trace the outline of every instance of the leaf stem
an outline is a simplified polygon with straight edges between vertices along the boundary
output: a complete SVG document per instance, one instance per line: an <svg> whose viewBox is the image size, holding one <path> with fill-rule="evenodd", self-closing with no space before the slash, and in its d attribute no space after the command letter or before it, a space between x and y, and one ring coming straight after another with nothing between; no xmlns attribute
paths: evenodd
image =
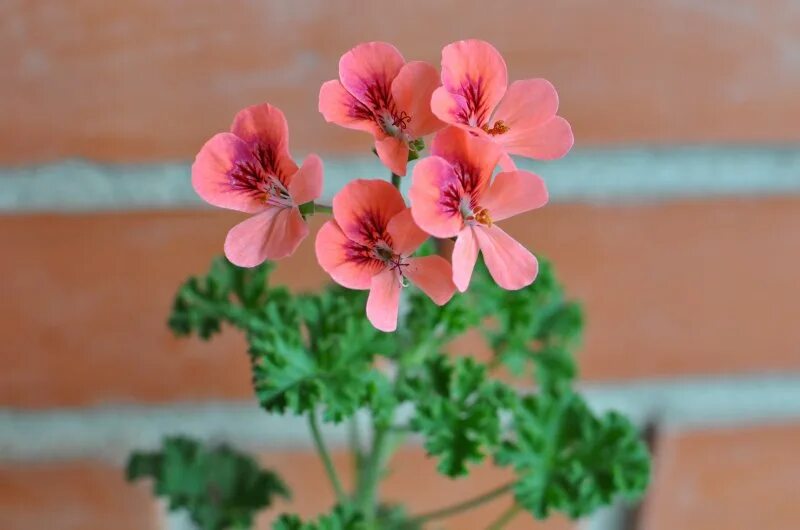
<svg viewBox="0 0 800 530"><path fill-rule="evenodd" d="M443 518L465 511L472 509L501 496L511 491L515 485L513 481L485 493L462 502L419 515L412 518L411 522L418 524L437 519Z"/></svg>
<svg viewBox="0 0 800 530"><path fill-rule="evenodd" d="M346 495L339 478L329 452L325 445L316 415L312 410L308 415L310 430L311 430L315 446L322 460L328 477L336 494L337 500L341 503L346 500Z"/></svg>
<svg viewBox="0 0 800 530"><path fill-rule="evenodd" d="M391 175L391 181L392 185L396 187L399 191L402 178L402 177L393 173Z"/></svg>
<svg viewBox="0 0 800 530"><path fill-rule="evenodd" d="M500 530L507 524L517 515L518 515L522 508L518 503L514 503L495 520L486 530Z"/></svg>
<svg viewBox="0 0 800 530"><path fill-rule="evenodd" d="M315 213L323 213L332 214L332 206L320 204L318 203L314 203L314 207Z"/></svg>
<svg viewBox="0 0 800 530"><path fill-rule="evenodd" d="M376 427L374 432L372 446L368 461L365 467L362 488L360 492L360 499L361 507L368 521L374 519L377 500L377 490L386 461L389 455L388 452L389 447L387 443L388 429Z"/></svg>

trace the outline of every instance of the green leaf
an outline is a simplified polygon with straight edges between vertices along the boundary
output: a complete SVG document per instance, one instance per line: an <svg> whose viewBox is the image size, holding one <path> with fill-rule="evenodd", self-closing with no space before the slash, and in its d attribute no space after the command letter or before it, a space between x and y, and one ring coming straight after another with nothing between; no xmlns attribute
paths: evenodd
<svg viewBox="0 0 800 530"><path fill-rule="evenodd" d="M490 319L490 325L482 329L497 359L504 364L515 374L520 375L532 364L540 384L567 385L575 378L577 372L572 359L575 349L580 345L584 324L583 311L578 303L566 299L561 285L556 278L551 263L540 258L538 276L530 286L516 291L508 291L497 288L484 265L480 264L476 269L471 288L477 306L481 308L483 316ZM553 367L556 372L548 372Z"/></svg>
<svg viewBox="0 0 800 530"><path fill-rule="evenodd" d="M346 507L338 506L330 513L320 516L316 521L310 522L303 522L302 519L295 515L282 515L273 525L273 530L367 530L367 527L362 516L356 512Z"/></svg>
<svg viewBox="0 0 800 530"><path fill-rule="evenodd" d="M468 474L468 464L481 462L489 451L499 443L501 434L500 410L508 405L513 393L501 383L489 380L486 371L486 367L470 358L460 358L452 362L443 354L428 359L422 368L402 382L401 395L415 404L415 414L410 423L411 429L425 436L425 447L429 454L439 457L438 470L445 475L453 477Z"/></svg>
<svg viewBox="0 0 800 530"><path fill-rule="evenodd" d="M295 295L282 287L270 287L267 280L273 265L266 264L253 269L241 269L220 258L214 262L208 276L190 279L178 292L170 324L178 334L196 333L205 339L219 331L224 321L246 332L249 344L254 390L262 407L269 412L303 414L320 407L325 421L339 422L351 416L361 407L366 407L385 423L389 423L395 404L392 387L385 375L372 369L375 353L396 347L391 335L379 332L365 319L366 292L331 286L317 294Z"/></svg>
<svg viewBox="0 0 800 530"><path fill-rule="evenodd" d="M256 512L271 505L275 497L289 498L289 491L277 474L267 470L262 470L252 458L227 446L205 447L198 442L184 437L166 438L160 451L150 452L135 452L129 459L126 470L128 481L152 477L155 495L167 499L170 510L186 510L195 524L202 530L221 530L232 528L251 527Z"/></svg>
<svg viewBox="0 0 800 530"><path fill-rule="evenodd" d="M553 511L560 511L573 518L590 514L599 507L610 504L617 497L631 499L639 497L648 483L650 468L648 451L636 428L625 418L613 412L600 416L594 415L580 396L569 391L555 394L545 393L523 398L514 410L513 424L514 436L505 442L496 455L497 464L513 466L519 478L515 491L516 500L537 518L544 519Z"/></svg>

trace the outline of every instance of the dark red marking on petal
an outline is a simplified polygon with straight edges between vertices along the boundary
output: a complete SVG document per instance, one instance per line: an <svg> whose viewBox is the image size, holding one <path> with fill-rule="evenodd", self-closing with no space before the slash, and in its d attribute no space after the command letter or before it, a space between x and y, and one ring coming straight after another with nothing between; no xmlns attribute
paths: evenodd
<svg viewBox="0 0 800 530"><path fill-rule="evenodd" d="M469 78L460 85L460 94L466 101L466 108L461 108L457 114L457 118L466 124L481 127L488 122L490 109L487 108L485 90L483 85L483 81L479 78L475 80Z"/></svg>
<svg viewBox="0 0 800 530"><path fill-rule="evenodd" d="M283 200L288 199L287 184L288 176L283 174L279 165L277 154L272 146L256 143L251 146L250 157L236 161L228 174L229 179L228 183L231 190L249 195L267 202L272 196Z"/></svg>
<svg viewBox="0 0 800 530"><path fill-rule="evenodd" d="M405 130L412 118L407 112L398 110L393 98L388 84L384 81L376 79L373 83L369 84L364 94L368 101L368 105L354 98L349 114L352 118L374 122L382 130L388 134L393 135L393 131L387 129L387 125L391 124L393 127Z"/></svg>

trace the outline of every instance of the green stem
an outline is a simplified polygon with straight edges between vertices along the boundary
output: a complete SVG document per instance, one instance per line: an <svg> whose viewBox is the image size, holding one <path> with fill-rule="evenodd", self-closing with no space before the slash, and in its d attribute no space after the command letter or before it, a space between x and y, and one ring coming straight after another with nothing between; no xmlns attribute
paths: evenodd
<svg viewBox="0 0 800 530"><path fill-rule="evenodd" d="M459 503L416 516L411 519L411 523L420 524L429 521L443 518L465 511L472 509L501 496L511 491L516 483L512 482L494 489L478 496Z"/></svg>
<svg viewBox="0 0 800 530"><path fill-rule="evenodd" d="M510 507L497 518L486 530L500 530L514 518L522 509L520 505L515 503Z"/></svg>
<svg viewBox="0 0 800 530"><path fill-rule="evenodd" d="M360 504L365 516L369 522L374 520L377 504L377 490L388 455L388 430L383 428L375 428L371 452L364 473L363 485L360 490Z"/></svg>
<svg viewBox="0 0 800 530"><path fill-rule="evenodd" d="M309 413L309 424L312 434L315 446L323 462L326 472L335 492L337 500L341 503L346 500L346 495L338 476L334 465L330 455L325 445L315 413L313 411Z"/></svg>
<svg viewBox="0 0 800 530"><path fill-rule="evenodd" d="M402 177L393 173L391 175L391 182L393 186L394 186L398 189L400 189L400 185L401 183Z"/></svg>
<svg viewBox="0 0 800 530"><path fill-rule="evenodd" d="M331 214L333 210L332 211L332 206L325 205L317 203L314 203L314 207L315 213L324 213Z"/></svg>

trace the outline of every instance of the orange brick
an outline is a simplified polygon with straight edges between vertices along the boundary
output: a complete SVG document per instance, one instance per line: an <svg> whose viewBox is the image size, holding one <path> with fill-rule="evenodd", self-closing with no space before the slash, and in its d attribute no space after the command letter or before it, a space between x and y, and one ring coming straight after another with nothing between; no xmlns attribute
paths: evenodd
<svg viewBox="0 0 800 530"><path fill-rule="evenodd" d="M800 440L800 424L714 431L703 431L666 435L659 443L655 474L650 495L645 505L642 530L751 530L759 528L774 530L794 530L800 527L800 505L797 492L800 473L800 456L797 451Z"/></svg>
<svg viewBox="0 0 800 530"><path fill-rule="evenodd" d="M435 470L435 462L427 457L421 449L407 448L397 454L390 465L390 470L382 487L382 499L388 502L404 504L413 515L440 508L481 494L509 481L511 476L504 471L487 466L476 468L467 479L451 480L441 476ZM283 512L299 513L308 518L328 511L334 501L332 490L317 455L305 452L281 452L264 454L262 460L265 466L278 471L286 480L295 495L290 503L283 502L262 515L257 528L268 528L269 522ZM484 528L508 507L511 495L493 501L477 509L441 520L443 529ZM507 530L521 530L535 528L545 530L564 530L575 527L563 517L556 516L545 522L534 522L532 516L523 513L507 526ZM352 464L346 453L336 453L334 460L346 488L351 487L353 479Z"/></svg>
<svg viewBox="0 0 800 530"><path fill-rule="evenodd" d="M158 512L146 485L132 486L125 481L123 472L120 468L97 462L82 461L72 462L17 465L6 463L0 464L0 527L4 530L23 530L36 529L59 530L156 530L160 528Z"/></svg>
<svg viewBox="0 0 800 530"><path fill-rule="evenodd" d="M574 126L579 145L616 142L788 142L800 140L800 69L795 59L800 50L796 32L800 17L793 0L694 2L620 0L610 10L604 2L577 0L569 3L504 0L487 7L485 0L434 2L423 0L371 4L358 0L304 3L196 0L192 2L75 0L67 3L8 0L3 4L0 28L0 64L4 65L1 100L0 161L19 163L74 156L120 161L191 157L210 135L228 126L234 113L243 106L267 100L284 108L291 122L293 147L299 151L367 153L368 137L325 124L316 109L319 84L336 76L338 57L357 42L384 39L395 43L408 58L439 62L441 46L457 39L473 37L491 40L506 56L512 78L547 77L560 91L563 114Z"/></svg>
<svg viewBox="0 0 800 530"><path fill-rule="evenodd" d="M538 253L552 258L569 292L586 303L588 322L586 346L579 356L585 378L597 380L686 375L800 370L796 346L800 341L800 329L794 320L798 310L796 264L800 258L800 199L734 200L730 199L629 206L554 205L506 223L508 230ZM205 271L211 258L220 253L226 231L241 215L205 211L147 212L120 214L18 215L0 217L0 247L13 250L0 261L0 297L0 333L5 338L0 353L5 370L0 375L0 404L17 407L73 406L105 402L153 402L215 398L247 399L251 396L249 368L243 338L232 332L208 344L172 338L165 324L174 292L187 276ZM281 264L275 280L299 289L317 287L327 280L313 257L313 245L307 240L295 256ZM461 351L476 351L474 344L466 344Z"/></svg>

